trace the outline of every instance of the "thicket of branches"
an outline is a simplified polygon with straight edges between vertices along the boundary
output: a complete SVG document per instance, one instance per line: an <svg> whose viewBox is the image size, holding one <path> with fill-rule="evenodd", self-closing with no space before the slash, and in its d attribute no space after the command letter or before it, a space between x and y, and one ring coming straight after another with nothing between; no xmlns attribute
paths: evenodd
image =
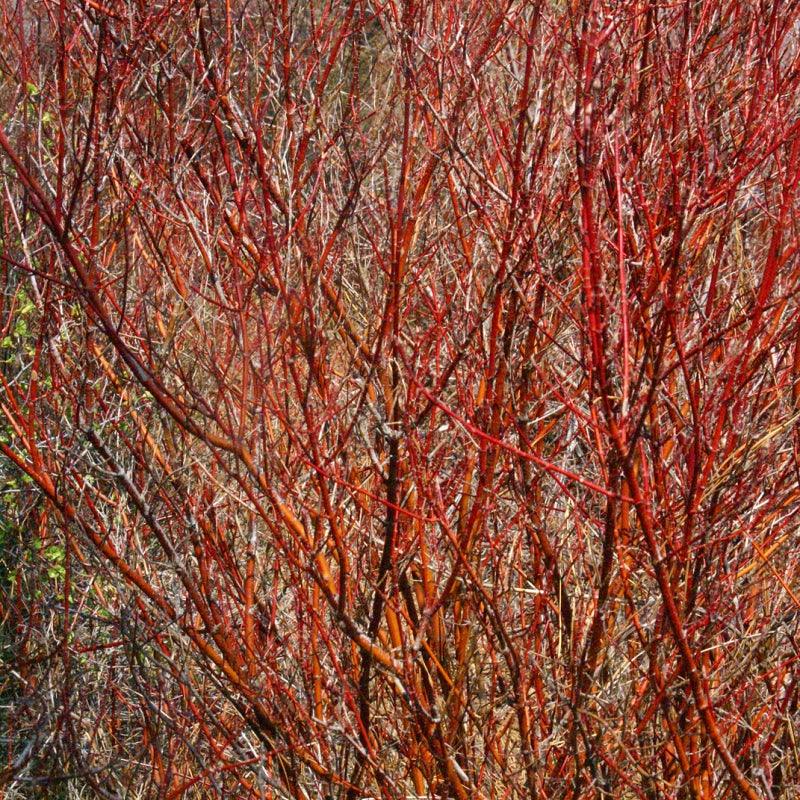
<svg viewBox="0 0 800 800"><path fill-rule="evenodd" d="M789 0L190 0L0 0L0 661L0 784L9 798L665 798L791 798L800 791L798 742L800 291L800 5Z"/></svg>

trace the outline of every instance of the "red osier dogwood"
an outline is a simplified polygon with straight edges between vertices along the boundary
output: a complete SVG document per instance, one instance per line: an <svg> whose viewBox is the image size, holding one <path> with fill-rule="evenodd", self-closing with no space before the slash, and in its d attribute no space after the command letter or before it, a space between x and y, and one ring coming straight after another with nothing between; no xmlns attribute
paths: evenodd
<svg viewBox="0 0 800 800"><path fill-rule="evenodd" d="M429 0L0 0L1 175L0 512L0 650L3 660L0 782L10 797L273 798L791 798L800 790L798 740L800 312L800 5L788 0Z"/></svg>

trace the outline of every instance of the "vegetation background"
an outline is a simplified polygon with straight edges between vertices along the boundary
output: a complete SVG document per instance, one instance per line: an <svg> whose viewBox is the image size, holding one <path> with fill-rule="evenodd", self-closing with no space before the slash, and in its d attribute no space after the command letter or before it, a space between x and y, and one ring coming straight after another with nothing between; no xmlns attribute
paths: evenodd
<svg viewBox="0 0 800 800"><path fill-rule="evenodd" d="M798 710L800 359L800 3L781 0L0 0L0 790L6 798L595 798L788 800L799 793Z"/></svg>

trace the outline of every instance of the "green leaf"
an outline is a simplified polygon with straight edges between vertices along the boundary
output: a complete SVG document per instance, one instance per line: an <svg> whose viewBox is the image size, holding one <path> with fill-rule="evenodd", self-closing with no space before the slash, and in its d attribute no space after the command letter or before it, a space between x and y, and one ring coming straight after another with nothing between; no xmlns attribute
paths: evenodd
<svg viewBox="0 0 800 800"><path fill-rule="evenodd" d="M44 557L53 562L63 562L65 556L64 547L57 545L51 545L44 550Z"/></svg>

